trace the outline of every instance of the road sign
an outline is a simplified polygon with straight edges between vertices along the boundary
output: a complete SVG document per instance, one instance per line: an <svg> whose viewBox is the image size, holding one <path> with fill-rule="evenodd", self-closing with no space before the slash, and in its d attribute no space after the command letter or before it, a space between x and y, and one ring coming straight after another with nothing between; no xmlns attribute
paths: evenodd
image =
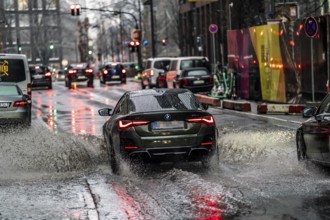
<svg viewBox="0 0 330 220"><path fill-rule="evenodd" d="M318 30L318 24L315 18L311 16L307 18L305 22L305 32L307 36L313 38L317 34Z"/></svg>
<svg viewBox="0 0 330 220"><path fill-rule="evenodd" d="M214 34L215 33L218 31L218 26L216 24L213 24L209 25L209 31Z"/></svg>
<svg viewBox="0 0 330 220"><path fill-rule="evenodd" d="M142 45L146 47L148 45L148 41L145 39L143 39L141 43L142 43Z"/></svg>
<svg viewBox="0 0 330 220"><path fill-rule="evenodd" d="M139 41L139 30L137 29L133 29L131 33L131 36L132 40L137 41Z"/></svg>

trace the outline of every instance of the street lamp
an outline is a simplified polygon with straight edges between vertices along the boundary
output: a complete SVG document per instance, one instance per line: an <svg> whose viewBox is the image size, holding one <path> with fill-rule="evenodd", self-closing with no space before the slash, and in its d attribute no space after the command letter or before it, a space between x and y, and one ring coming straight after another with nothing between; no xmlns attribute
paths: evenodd
<svg viewBox="0 0 330 220"><path fill-rule="evenodd" d="M231 30L231 7L233 7L233 2L229 3L229 11L228 9L229 13L229 30Z"/></svg>

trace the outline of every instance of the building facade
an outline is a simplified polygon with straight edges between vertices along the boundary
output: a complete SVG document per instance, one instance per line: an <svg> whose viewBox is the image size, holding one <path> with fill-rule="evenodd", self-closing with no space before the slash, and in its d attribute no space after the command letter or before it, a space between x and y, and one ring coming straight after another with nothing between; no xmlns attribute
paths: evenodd
<svg viewBox="0 0 330 220"><path fill-rule="evenodd" d="M29 63L35 63L49 65L60 66L63 59L62 42L61 31L62 33L61 23L60 0L2 0L0 3L0 24L1 28L0 39L0 53L19 53L26 54Z"/></svg>

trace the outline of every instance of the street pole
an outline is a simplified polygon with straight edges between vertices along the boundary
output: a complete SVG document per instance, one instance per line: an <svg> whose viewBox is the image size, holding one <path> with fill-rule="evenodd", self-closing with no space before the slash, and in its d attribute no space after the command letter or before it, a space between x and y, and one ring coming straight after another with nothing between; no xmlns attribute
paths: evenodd
<svg viewBox="0 0 330 220"><path fill-rule="evenodd" d="M157 56L155 46L154 28L154 22L153 7L153 0L150 0L150 10L151 16L150 14L151 18L151 39L152 43L151 41L152 47L152 57L156 57Z"/></svg>
<svg viewBox="0 0 330 220"><path fill-rule="evenodd" d="M310 42L311 48L311 76L312 92L312 102L315 102L314 87L314 67L313 62L314 64L313 55L313 38L310 39L311 44Z"/></svg>
<svg viewBox="0 0 330 220"><path fill-rule="evenodd" d="M232 2L228 5L229 7L229 11L228 9L229 15L229 30L231 30L231 7L233 7L233 2Z"/></svg>

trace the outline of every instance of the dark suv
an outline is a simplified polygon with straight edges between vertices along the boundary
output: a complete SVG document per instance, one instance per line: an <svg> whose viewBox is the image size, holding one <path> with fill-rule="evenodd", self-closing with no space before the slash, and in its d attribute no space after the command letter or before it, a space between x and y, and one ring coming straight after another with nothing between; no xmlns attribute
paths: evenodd
<svg viewBox="0 0 330 220"><path fill-rule="evenodd" d="M69 88L70 90L72 87L72 83L75 82L83 82L87 81L87 86L89 87L93 87L94 82L94 78L93 69L89 67L90 66L86 63L79 63L77 64L71 64L69 65L65 74L65 86Z"/></svg>
<svg viewBox="0 0 330 220"><path fill-rule="evenodd" d="M31 77L31 81L32 87L48 87L48 89L52 89L52 76L53 74L50 67L41 65L29 65L29 69Z"/></svg>
<svg viewBox="0 0 330 220"><path fill-rule="evenodd" d="M122 64L120 63L108 63L110 64L106 64L104 67L100 68L99 75L100 83L102 84L106 84L106 82L113 81L118 81L122 83L126 83L126 70Z"/></svg>

